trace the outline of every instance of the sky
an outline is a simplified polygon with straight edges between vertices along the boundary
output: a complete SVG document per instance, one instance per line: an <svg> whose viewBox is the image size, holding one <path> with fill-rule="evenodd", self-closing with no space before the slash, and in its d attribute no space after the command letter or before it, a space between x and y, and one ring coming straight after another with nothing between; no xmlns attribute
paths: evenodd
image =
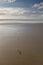
<svg viewBox="0 0 43 65"><path fill-rule="evenodd" d="M31 19L38 20L36 19L40 20L43 20L43 0L0 0L0 19L28 19L26 20Z"/></svg>

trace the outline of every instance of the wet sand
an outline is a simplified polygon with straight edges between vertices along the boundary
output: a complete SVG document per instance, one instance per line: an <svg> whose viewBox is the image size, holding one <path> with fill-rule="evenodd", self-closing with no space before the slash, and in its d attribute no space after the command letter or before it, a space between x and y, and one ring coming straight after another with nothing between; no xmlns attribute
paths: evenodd
<svg viewBox="0 0 43 65"><path fill-rule="evenodd" d="M43 65L43 24L11 24L13 25L10 24L8 25L0 25L0 65Z"/></svg>

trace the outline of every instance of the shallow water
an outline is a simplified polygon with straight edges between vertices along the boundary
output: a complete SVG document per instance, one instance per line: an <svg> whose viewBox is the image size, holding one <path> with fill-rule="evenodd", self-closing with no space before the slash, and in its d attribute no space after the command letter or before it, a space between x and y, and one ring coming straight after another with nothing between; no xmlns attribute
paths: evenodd
<svg viewBox="0 0 43 65"><path fill-rule="evenodd" d="M19 24L15 23L17 24L12 24L6 25L8 24L4 25L0 25L0 65L43 65L43 24Z"/></svg>

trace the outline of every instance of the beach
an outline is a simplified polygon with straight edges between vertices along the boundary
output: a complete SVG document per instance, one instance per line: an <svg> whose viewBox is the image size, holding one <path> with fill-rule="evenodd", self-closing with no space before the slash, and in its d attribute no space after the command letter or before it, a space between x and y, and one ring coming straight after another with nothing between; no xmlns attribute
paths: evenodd
<svg viewBox="0 0 43 65"><path fill-rule="evenodd" d="M12 24L7 25L9 24L0 24L0 65L43 65L43 24L39 23L33 24L35 23L30 24L32 23L28 24L30 23L13 23L15 24L10 23Z"/></svg>

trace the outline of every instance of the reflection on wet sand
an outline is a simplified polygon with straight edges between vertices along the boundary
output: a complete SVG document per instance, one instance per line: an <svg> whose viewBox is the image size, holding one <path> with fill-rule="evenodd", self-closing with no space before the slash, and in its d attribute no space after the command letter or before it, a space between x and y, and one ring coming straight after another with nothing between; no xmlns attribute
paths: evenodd
<svg viewBox="0 0 43 65"><path fill-rule="evenodd" d="M0 65L43 65L43 24L15 24L13 25L0 25Z"/></svg>

